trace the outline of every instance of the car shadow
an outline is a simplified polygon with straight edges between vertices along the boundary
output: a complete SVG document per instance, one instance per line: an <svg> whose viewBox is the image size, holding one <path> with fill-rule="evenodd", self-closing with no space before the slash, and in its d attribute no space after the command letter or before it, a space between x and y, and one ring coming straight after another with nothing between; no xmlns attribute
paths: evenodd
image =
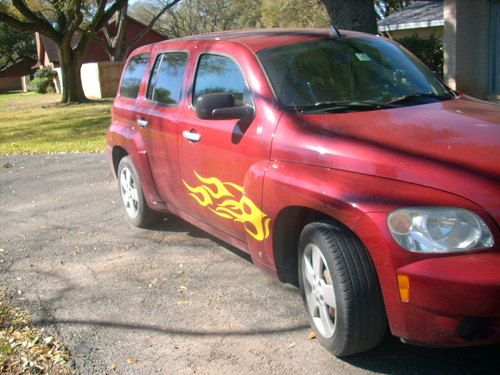
<svg viewBox="0 0 500 375"><path fill-rule="evenodd" d="M341 358L346 362L353 366L378 373L393 374L483 374L500 374L500 344L475 347L453 348L437 348L423 347L402 343L399 339L388 334L382 343L371 351Z"/></svg>
<svg viewBox="0 0 500 375"><path fill-rule="evenodd" d="M190 237L201 239L208 239L216 243L243 259L253 264L250 254L233 246L228 243L189 223L176 215L166 213L162 215L161 219L149 228L148 229L152 231L158 231L176 233L184 233Z"/></svg>

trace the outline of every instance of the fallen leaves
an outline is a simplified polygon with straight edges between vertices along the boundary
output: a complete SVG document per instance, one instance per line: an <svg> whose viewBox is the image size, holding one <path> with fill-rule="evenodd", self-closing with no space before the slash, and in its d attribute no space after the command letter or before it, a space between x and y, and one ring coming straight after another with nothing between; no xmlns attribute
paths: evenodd
<svg viewBox="0 0 500 375"><path fill-rule="evenodd" d="M178 264L179 270L175 273L179 276L181 276L185 274L184 267L184 265L182 264Z"/></svg>
<svg viewBox="0 0 500 375"><path fill-rule="evenodd" d="M311 339L315 339L316 337L316 333L314 331L310 331L308 334L308 338Z"/></svg>
<svg viewBox="0 0 500 375"><path fill-rule="evenodd" d="M139 360L134 358L127 358L127 363L130 365L137 365L139 362Z"/></svg>
<svg viewBox="0 0 500 375"><path fill-rule="evenodd" d="M37 330L31 324L29 316L24 312L18 309L12 308L9 304L4 293L0 288L0 373L16 374L21 373L44 374L48 373L61 374L72 374L75 372L69 364L71 362L69 353L65 347L52 336L46 336L43 330Z"/></svg>
<svg viewBox="0 0 500 375"><path fill-rule="evenodd" d="M182 285L178 287L177 292L180 293L184 293L182 292L187 291L188 288L185 286Z"/></svg>

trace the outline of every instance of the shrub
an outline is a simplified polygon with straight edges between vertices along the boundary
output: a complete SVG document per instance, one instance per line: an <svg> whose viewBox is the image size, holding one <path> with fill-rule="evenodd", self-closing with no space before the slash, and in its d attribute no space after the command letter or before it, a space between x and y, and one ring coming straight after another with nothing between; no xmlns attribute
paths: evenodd
<svg viewBox="0 0 500 375"><path fill-rule="evenodd" d="M52 68L48 67L43 67L35 72L33 81L31 79L31 85L32 89L38 93L54 92L55 90L53 79L57 77L57 73Z"/></svg>
<svg viewBox="0 0 500 375"><path fill-rule="evenodd" d="M441 40L433 34L428 38L421 37L415 34L416 35L396 39L396 41L412 52L415 55L432 70L440 75L440 77L443 77L444 54L444 50Z"/></svg>

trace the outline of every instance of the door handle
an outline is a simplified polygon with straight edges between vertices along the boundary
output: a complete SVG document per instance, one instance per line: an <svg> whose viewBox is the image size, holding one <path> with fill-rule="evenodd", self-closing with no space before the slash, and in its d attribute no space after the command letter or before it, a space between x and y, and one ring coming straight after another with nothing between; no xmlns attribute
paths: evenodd
<svg viewBox="0 0 500 375"><path fill-rule="evenodd" d="M184 130L182 134L184 138L188 140L193 142L197 142L200 141L201 137L201 135L191 130Z"/></svg>
<svg viewBox="0 0 500 375"><path fill-rule="evenodd" d="M137 118L139 119L136 120L137 125L138 125L144 128L148 126L149 124L150 123L146 120Z"/></svg>

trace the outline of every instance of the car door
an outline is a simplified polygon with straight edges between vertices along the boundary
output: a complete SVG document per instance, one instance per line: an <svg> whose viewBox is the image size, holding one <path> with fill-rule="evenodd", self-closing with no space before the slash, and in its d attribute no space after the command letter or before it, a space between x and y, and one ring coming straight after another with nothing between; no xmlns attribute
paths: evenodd
<svg viewBox="0 0 500 375"><path fill-rule="evenodd" d="M179 164L183 187L183 209L193 216L239 240L246 241L249 237L262 242L269 234L269 218L260 210L261 204L262 180L252 174L252 169L269 163L272 132L277 121L272 116L266 117L258 104L264 100L254 93L260 88L249 85L248 77L263 76L260 71L256 73L254 69L260 69L253 55L246 53L236 53L231 57L222 52L218 54L216 46L211 45L199 51L191 92L188 97L189 107L184 110L179 123L178 135ZM233 95L236 105L255 106L255 118L249 123L244 124L238 120L203 120L196 116L196 99L206 93L229 93ZM260 83L256 78L254 84ZM226 52L228 48L220 48Z"/></svg>
<svg viewBox="0 0 500 375"><path fill-rule="evenodd" d="M136 124L138 99L141 85L148 63L150 54L148 49L142 47L143 51L135 55L130 57L125 68L122 76L119 90L113 106L113 120L126 128L130 127L133 128Z"/></svg>
<svg viewBox="0 0 500 375"><path fill-rule="evenodd" d="M177 158L177 133L178 119L182 109L181 100L188 57L188 51L156 48L148 84L137 111L137 125L142 126L141 133L151 170L158 194L166 202L174 206L178 204L176 192L179 184Z"/></svg>

